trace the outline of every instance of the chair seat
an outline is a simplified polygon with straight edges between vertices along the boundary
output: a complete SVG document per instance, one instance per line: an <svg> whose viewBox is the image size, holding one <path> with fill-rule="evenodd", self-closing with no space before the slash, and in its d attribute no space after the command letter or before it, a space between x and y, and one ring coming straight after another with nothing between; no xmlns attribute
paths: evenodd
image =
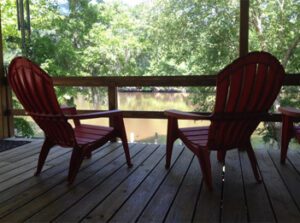
<svg viewBox="0 0 300 223"><path fill-rule="evenodd" d="M82 124L79 126L75 127L74 131L76 140L78 145L84 145L90 143L92 143L107 136L111 133L113 132L114 128L110 127L98 126Z"/></svg>
<svg viewBox="0 0 300 223"><path fill-rule="evenodd" d="M186 140L193 144L194 146L199 147L204 147L207 145L208 139L209 126L206 126L202 127L193 127L183 128L179 128L179 132L180 132L182 137L184 141Z"/></svg>

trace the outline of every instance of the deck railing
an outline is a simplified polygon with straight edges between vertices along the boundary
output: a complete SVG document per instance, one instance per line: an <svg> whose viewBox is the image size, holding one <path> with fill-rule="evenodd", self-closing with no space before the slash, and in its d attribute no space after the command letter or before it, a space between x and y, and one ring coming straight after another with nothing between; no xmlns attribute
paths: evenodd
<svg viewBox="0 0 300 223"><path fill-rule="evenodd" d="M176 86L187 87L201 87L216 86L216 75L201 75L197 76L196 75L192 76L147 76L141 77L137 76L121 77L54 77L53 80L55 86L69 86L73 87L77 86L86 87L107 87L108 91L108 109L118 109L118 100L117 87L131 87L129 86L140 87L144 86L147 87L157 86L170 87ZM124 113L124 117L129 118L140 118L161 119L165 118L163 111L130 111L126 110ZM284 86L300 86L300 74L287 74L284 82ZM281 116L277 112L263 118L263 121L271 121L276 122L281 121ZM26 115L24 110L18 109L13 109L12 112L8 112L8 114L20 116L21 115ZM79 113L91 112L96 110L79 110ZM209 113L203 112L198 113L206 115Z"/></svg>

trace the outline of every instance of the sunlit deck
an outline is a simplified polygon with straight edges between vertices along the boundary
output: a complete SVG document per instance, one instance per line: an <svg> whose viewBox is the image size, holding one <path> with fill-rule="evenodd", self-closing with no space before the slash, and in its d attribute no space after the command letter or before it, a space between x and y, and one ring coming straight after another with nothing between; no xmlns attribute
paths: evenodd
<svg viewBox="0 0 300 223"><path fill-rule="evenodd" d="M228 153L226 160L225 182L222 182L222 168L216 160L216 154L212 153L212 162L214 186L214 191L209 192L203 183L197 160L193 156L191 152L182 146L174 148L172 167L168 172L164 167L165 146L150 144L129 144L134 167L129 170L126 165L122 147L117 143L108 144L102 149L96 151L91 159L85 160L73 186L68 187L66 179L71 150L55 147L49 154L47 163L39 177L33 177L42 140L36 140L30 143L17 148L0 153L0 222L76 222L80 221L105 222L209 222L300 222L300 152L290 151L286 165L279 164L279 150L256 149L256 154L264 183L256 184L246 154L242 152L233 151Z"/></svg>

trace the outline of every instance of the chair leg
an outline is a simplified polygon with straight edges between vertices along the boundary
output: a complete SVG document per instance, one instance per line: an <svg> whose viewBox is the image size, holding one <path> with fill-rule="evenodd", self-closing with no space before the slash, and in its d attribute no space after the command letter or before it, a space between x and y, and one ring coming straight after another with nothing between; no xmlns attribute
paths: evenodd
<svg viewBox="0 0 300 223"><path fill-rule="evenodd" d="M84 153L83 155L82 149L74 147L73 150L71 157L69 171L68 180L70 185L71 184L73 183L80 168L82 162L84 158Z"/></svg>
<svg viewBox="0 0 300 223"><path fill-rule="evenodd" d="M257 160L253 149L251 144L248 145L250 146L247 146L246 150L250 161L253 172L256 179L259 184L261 182L261 178L258 170Z"/></svg>
<svg viewBox="0 0 300 223"><path fill-rule="evenodd" d="M36 176L40 174L38 173L40 173L42 169L48 154L50 150L55 144L50 141L50 140L46 138L41 149L41 151L39 155L38 163L37 168L35 175Z"/></svg>
<svg viewBox="0 0 300 223"><path fill-rule="evenodd" d="M121 115L117 116L115 116L110 118L110 121L114 127L116 131L116 135L121 139L125 155L126 159L127 165L129 168L133 166L131 162L131 160L128 143L127 139L125 126L124 123L123 116Z"/></svg>
<svg viewBox="0 0 300 223"><path fill-rule="evenodd" d="M197 155L200 165L202 171L203 179L207 186L209 190L211 190L213 189L212 184L211 166L210 159L210 152L206 150L201 150L201 152Z"/></svg>
<svg viewBox="0 0 300 223"><path fill-rule="evenodd" d="M172 152L173 148L173 145L175 141L178 137L177 133L178 129L178 126L177 119L172 118L168 118L167 138L166 151L166 163L165 168L169 169L168 168L170 167Z"/></svg>
<svg viewBox="0 0 300 223"><path fill-rule="evenodd" d="M131 162L131 159L129 149L126 133L125 127L124 123L123 118L120 118L118 122L118 126L119 132L123 147L126 159L127 165L129 168L133 166Z"/></svg>
<svg viewBox="0 0 300 223"><path fill-rule="evenodd" d="M126 159L127 165L129 168L133 166L132 162L131 164L131 159L130 155L129 148L127 141L126 134L124 133L125 136L121 137L122 143L123 146Z"/></svg>
<svg viewBox="0 0 300 223"><path fill-rule="evenodd" d="M289 142L292 137L293 133L293 124L289 117L285 116L283 116L282 127L281 144L281 163L284 164L286 159Z"/></svg>

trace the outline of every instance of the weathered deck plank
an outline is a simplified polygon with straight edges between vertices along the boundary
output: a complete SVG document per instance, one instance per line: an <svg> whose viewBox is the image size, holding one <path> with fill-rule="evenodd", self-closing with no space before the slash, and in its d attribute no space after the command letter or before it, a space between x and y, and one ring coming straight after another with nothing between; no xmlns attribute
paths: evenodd
<svg viewBox="0 0 300 223"><path fill-rule="evenodd" d="M300 182L300 176L297 171L291 164L289 161L286 161L285 165L280 164L280 160L278 159L276 151L272 150L274 151L268 151L276 168L287 188L292 197L292 198L296 205L299 211L300 207L300 192L299 188Z"/></svg>
<svg viewBox="0 0 300 223"><path fill-rule="evenodd" d="M158 165L162 159L165 151L161 146L153 152L149 158L141 163L139 167L125 180L105 199L95 208L88 214L86 221L91 222L107 222L135 190L142 182L148 175L150 171ZM111 207L108 210L107 207Z"/></svg>
<svg viewBox="0 0 300 223"><path fill-rule="evenodd" d="M275 216L270 202L263 183L257 183L254 176L248 156L246 151L239 153L241 162L241 165L244 183L244 187L247 203L249 222L275 222Z"/></svg>
<svg viewBox="0 0 300 223"><path fill-rule="evenodd" d="M169 172L165 170L165 159L162 159L158 165L155 168L147 177L142 183L126 201L115 214L110 221L113 222L135 222L138 217L144 208L154 195L165 178ZM182 150L178 149L174 149L173 156L172 154L173 160L177 160L177 158ZM170 168L172 168L175 162L173 162Z"/></svg>
<svg viewBox="0 0 300 223"><path fill-rule="evenodd" d="M296 151L289 151L287 162L284 166L279 162L280 151L263 149L256 150L260 172L264 181L260 184L256 182L246 153L235 150L228 152L226 159L225 182L222 181L222 165L216 160L216 153L212 151L211 158L214 191L209 191L203 181L198 161L188 149L178 145L174 150L171 170L165 170L165 146L149 144L130 144L130 150L134 166L128 170L126 166L125 158L122 146L118 143L106 144L101 150L96 150L91 159L85 160L73 185L68 188L66 179L67 177L71 150L56 147L50 153L42 173L37 177L33 176L36 166L38 154L43 141L39 140L18 148L0 153L0 222L76 222L80 221L89 222L223 222L300 222L300 153Z"/></svg>
<svg viewBox="0 0 300 223"><path fill-rule="evenodd" d="M189 167L193 157L191 152L187 150L183 150L182 155L176 160L176 164L170 171L170 172L150 201L136 221L141 222L159 222L163 220L167 214L168 210L174 199L187 171Z"/></svg>
<svg viewBox="0 0 300 223"><path fill-rule="evenodd" d="M275 213L276 215L276 220L279 222L299 222L300 218L300 213L295 204L287 188L279 174L270 157L267 151L259 150L256 152L257 156L260 170L262 174L264 183ZM279 160L279 155L278 158Z"/></svg>
<svg viewBox="0 0 300 223"><path fill-rule="evenodd" d="M131 153L135 152L132 156L133 167L129 169L125 166L125 161L123 156L122 164L116 162L106 168L104 172L90 178L88 182L80 187L74 188L75 192L79 190L85 190L90 187L93 190L88 194L81 198L82 199L67 210L60 216L54 222L76 222L83 219L85 217L104 199L111 193L131 174L135 171L137 167L149 157L153 152L153 148L157 148L159 146L155 146L151 149L152 148L147 149L145 145L139 145L130 149ZM107 174L107 178L101 177ZM137 156L133 156L136 152ZM137 151L133 151L134 148Z"/></svg>
<svg viewBox="0 0 300 223"><path fill-rule="evenodd" d="M222 217L221 215L222 222L247 222L247 214L246 199L244 195L242 174L240 164L238 153L238 150L229 150L226 155L225 165L225 169L223 197L223 204Z"/></svg>
<svg viewBox="0 0 300 223"><path fill-rule="evenodd" d="M95 206L96 206L101 196L106 196L105 190L114 190L115 185L111 184L106 188L102 189L97 189L103 185L103 188L107 186L107 182L111 181L110 179L118 175L118 172L116 172L120 167L124 169L123 171L127 173L131 172L133 170L127 168L125 164L125 160L124 156L121 156L103 168L102 171L97 172L95 176L92 176L84 182L76 187L71 192L66 194L51 204L45 212L44 210L38 213L30 219L29 218L30 222L36 222L40 221L46 218L51 219L56 219L60 215L64 215L60 218L68 218L68 213L69 209L76 208L76 206L81 199L83 203L85 200L94 199L96 203ZM131 154L134 161L144 149L144 147L134 146L136 147L131 148ZM84 213L84 217L92 208L94 208L92 200L88 205L80 210ZM79 218L74 220L78 221L81 217L78 210L78 215L69 217L72 218ZM68 220L63 221L73 221L73 219ZM118 150L122 152L122 148ZM120 165L116 165L117 162ZM97 197L95 199L91 197Z"/></svg>
<svg viewBox="0 0 300 223"><path fill-rule="evenodd" d="M175 223L176 222L180 223L181 222L191 222L193 218L194 211L198 196L199 192L201 188L202 179L202 175L199 166L198 158L194 157L186 175L184 178L179 190L169 211L165 222Z"/></svg>
<svg viewBox="0 0 300 223"><path fill-rule="evenodd" d="M5 191L4 195L0 197L2 202L0 204L0 216L4 216L11 212L12 208L16 209L37 198L41 195L46 193L60 184L66 184L66 180L70 156L66 156L71 154L64 154L59 158L60 162L52 168L45 170L41 173L39 177L34 177L30 178L22 183L15 186ZM90 165L95 162L101 162L104 157L106 160L109 155L115 158L115 152L114 148L117 146L106 147L93 155L93 162L83 162L82 169L84 169ZM51 163L49 161L45 164ZM6 200L2 199L6 197ZM118 153L121 154L121 152Z"/></svg>

